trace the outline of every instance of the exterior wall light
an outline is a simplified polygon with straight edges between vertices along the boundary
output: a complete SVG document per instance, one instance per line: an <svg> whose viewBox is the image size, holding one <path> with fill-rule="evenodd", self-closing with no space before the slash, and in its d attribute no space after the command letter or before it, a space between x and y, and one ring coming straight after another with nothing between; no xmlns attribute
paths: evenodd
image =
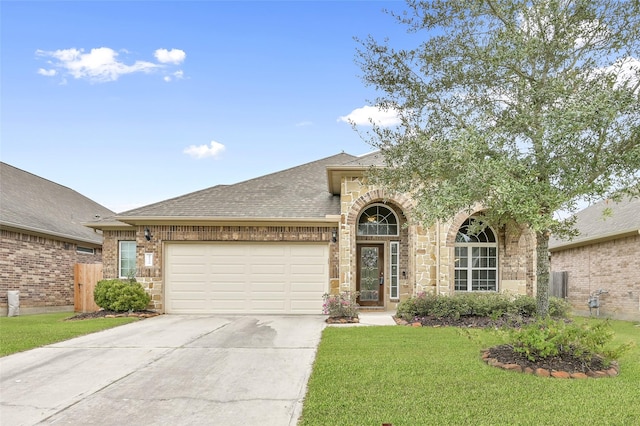
<svg viewBox="0 0 640 426"><path fill-rule="evenodd" d="M152 236L148 227L144 229L144 235L147 241L149 241L151 240L153 236Z"/></svg>
<svg viewBox="0 0 640 426"><path fill-rule="evenodd" d="M335 243L337 242L337 232L338 231L334 230L332 232L332 242Z"/></svg>

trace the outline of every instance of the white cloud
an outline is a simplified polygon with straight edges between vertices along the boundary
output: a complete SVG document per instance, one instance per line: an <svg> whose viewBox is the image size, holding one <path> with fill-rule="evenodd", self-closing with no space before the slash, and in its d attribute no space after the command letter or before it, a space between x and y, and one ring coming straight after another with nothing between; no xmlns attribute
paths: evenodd
<svg viewBox="0 0 640 426"><path fill-rule="evenodd" d="M151 73L162 69L165 81L184 78L184 71L180 70L171 73L170 66L183 62L186 56L184 51L177 49L157 49L154 54L159 63L137 60L131 63L126 63L119 58L119 54L130 54L125 48L117 51L107 47L92 48L88 53L81 49L74 48L51 51L37 50L36 56L47 58L48 67L39 69L38 74L50 77L60 75L66 83L65 76L71 76L76 79L85 79L95 83L116 81L120 76L135 73Z"/></svg>
<svg viewBox="0 0 640 426"><path fill-rule="evenodd" d="M216 157L225 150L225 146L222 144L211 140L210 145L201 145L197 146L195 145L191 145L187 148L185 148L183 152L195 158L200 159L208 157Z"/></svg>
<svg viewBox="0 0 640 426"><path fill-rule="evenodd" d="M303 122L296 123L295 126L298 127L303 127L312 126L313 124L313 122L309 121L301 121Z"/></svg>
<svg viewBox="0 0 640 426"><path fill-rule="evenodd" d="M145 61L136 61L132 64L128 65L118 60L119 53L108 47L92 48L89 53L84 53L84 49L64 49L52 51L37 50L36 54L40 56L52 58L54 61L49 61L50 65L72 76L77 79L87 79L93 82L102 82L115 81L122 75L140 72L148 73L161 66L160 65Z"/></svg>
<svg viewBox="0 0 640 426"><path fill-rule="evenodd" d="M183 50L177 49L173 49L169 50L161 48L162 49L157 49L153 54L160 63L179 64L183 62L186 58L186 54Z"/></svg>
<svg viewBox="0 0 640 426"><path fill-rule="evenodd" d="M163 78L165 82L170 82L175 78L176 80L180 80L184 78L184 71L180 70L179 70L169 75L167 75Z"/></svg>
<svg viewBox="0 0 640 426"><path fill-rule="evenodd" d="M612 65L603 69L602 72L616 76L616 88L621 87L635 87L637 92L640 88L638 86L640 80L640 60L633 57L624 57L626 58L619 59Z"/></svg>
<svg viewBox="0 0 640 426"><path fill-rule="evenodd" d="M58 72L54 69L50 69L48 70L41 68L39 69L38 70L38 74L45 76L55 76L57 73Z"/></svg>
<svg viewBox="0 0 640 426"><path fill-rule="evenodd" d="M401 123L398 115L398 111L393 109L383 110L378 107L370 106L365 106L361 108L357 108L347 115L338 118L338 122L352 123L356 125L371 125L371 121L379 126L386 127L393 126Z"/></svg>

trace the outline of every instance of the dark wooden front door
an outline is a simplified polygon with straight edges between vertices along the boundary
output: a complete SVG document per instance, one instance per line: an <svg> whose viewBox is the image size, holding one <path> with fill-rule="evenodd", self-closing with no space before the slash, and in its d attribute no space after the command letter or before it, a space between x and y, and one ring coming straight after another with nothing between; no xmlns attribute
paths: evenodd
<svg viewBox="0 0 640 426"><path fill-rule="evenodd" d="M358 303L362 306L384 306L384 246L380 244L363 244L357 246L357 291L359 292Z"/></svg>

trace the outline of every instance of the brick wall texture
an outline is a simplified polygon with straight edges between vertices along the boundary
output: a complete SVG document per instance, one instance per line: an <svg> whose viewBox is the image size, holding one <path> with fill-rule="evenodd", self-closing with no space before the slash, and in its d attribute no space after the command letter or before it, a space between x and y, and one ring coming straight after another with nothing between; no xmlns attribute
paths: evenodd
<svg viewBox="0 0 640 426"><path fill-rule="evenodd" d="M613 318L627 320L640 320L640 235L636 235L604 242L553 252L551 259L551 270L555 272L568 271L568 299L576 313L589 315L588 301L590 294L598 289L602 289L608 292L600 297L600 315ZM591 313L595 316L595 310Z"/></svg>
<svg viewBox="0 0 640 426"><path fill-rule="evenodd" d="M96 248L94 254L78 253L76 244L43 237L5 230L0 230L0 309L7 310L7 292L11 290L19 290L20 307L21 311L45 311L50 308L74 306L74 264L79 263L100 263L102 259L102 249Z"/></svg>

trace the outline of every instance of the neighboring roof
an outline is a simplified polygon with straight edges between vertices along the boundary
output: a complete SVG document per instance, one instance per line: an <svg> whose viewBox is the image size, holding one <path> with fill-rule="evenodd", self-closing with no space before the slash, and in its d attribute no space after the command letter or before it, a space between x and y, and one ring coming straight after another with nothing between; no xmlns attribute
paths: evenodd
<svg viewBox="0 0 640 426"><path fill-rule="evenodd" d="M101 217L112 216L114 212L71 189L4 163L0 162L0 224L3 228L14 229L42 235L47 235L63 240L91 243L98 245L102 245L102 235L82 225L82 223Z"/></svg>
<svg viewBox="0 0 640 426"><path fill-rule="evenodd" d="M550 250L555 251L585 245L617 238L621 238L630 235L636 235L640 233L640 198L625 198L619 202L615 202L610 200L601 201L577 213L576 214L576 228L581 234L572 240L560 240L552 237L549 242ZM605 215L605 209L610 209L611 215Z"/></svg>
<svg viewBox="0 0 640 426"><path fill-rule="evenodd" d="M222 221L265 220L318 221L335 220L340 213L340 198L330 193L326 187L326 171L328 166L344 164L355 159L352 155L343 153L278 172L231 185L220 185L117 214L113 219L128 223L159 221L217 220ZM99 223L88 225L98 228Z"/></svg>

